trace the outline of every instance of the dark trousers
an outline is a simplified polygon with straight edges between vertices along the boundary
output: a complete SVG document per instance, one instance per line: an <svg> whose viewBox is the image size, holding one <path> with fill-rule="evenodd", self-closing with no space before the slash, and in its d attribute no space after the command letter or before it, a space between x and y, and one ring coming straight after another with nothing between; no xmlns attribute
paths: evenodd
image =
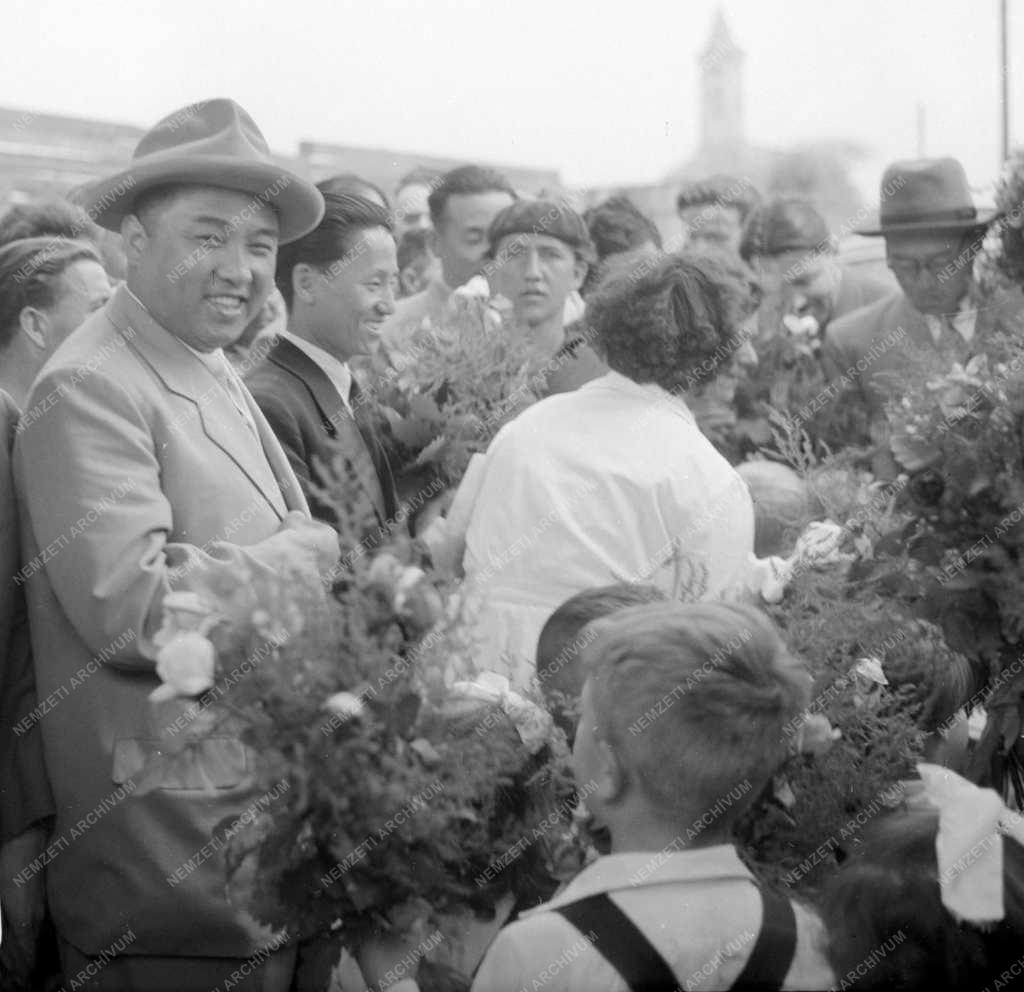
<svg viewBox="0 0 1024 992"><path fill-rule="evenodd" d="M90 992L224 992L225 988L237 992L290 992L295 972L296 952L294 946L285 946L265 957L261 955L250 958L170 957L125 954L112 958L95 958L82 952L58 937L65 985Z"/></svg>

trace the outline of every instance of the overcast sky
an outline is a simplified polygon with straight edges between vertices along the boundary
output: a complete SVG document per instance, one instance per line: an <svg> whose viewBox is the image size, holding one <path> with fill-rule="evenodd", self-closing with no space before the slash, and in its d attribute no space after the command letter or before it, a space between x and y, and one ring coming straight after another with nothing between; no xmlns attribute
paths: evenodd
<svg viewBox="0 0 1024 992"><path fill-rule="evenodd" d="M300 138L449 155L460 158L552 167L571 185L655 180L694 151L699 129L696 53L706 44L716 0L631 0L627 3L561 0L180 0L5 0L6 37L0 62L0 103L147 125L180 106L212 96L232 96L250 111L276 150L292 154ZM916 154L916 102L926 105L928 155L953 154L964 160L973 183L986 184L997 172L999 146L998 0L729 0L724 6L734 37L746 51L747 126L751 141L776 148L814 138L852 139L869 150L871 174L887 160ZM1024 4L1011 1L1011 91L1017 91L1012 136L1024 140Z"/></svg>

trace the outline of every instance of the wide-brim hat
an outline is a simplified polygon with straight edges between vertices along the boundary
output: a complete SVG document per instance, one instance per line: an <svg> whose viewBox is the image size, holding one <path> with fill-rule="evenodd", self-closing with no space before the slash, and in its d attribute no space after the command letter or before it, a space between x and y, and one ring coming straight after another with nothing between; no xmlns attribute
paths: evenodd
<svg viewBox="0 0 1024 992"><path fill-rule="evenodd" d="M74 197L98 225L119 233L122 219L129 214L139 196L155 187L172 184L195 184L251 194L255 205L269 205L279 218L281 244L296 240L316 227L324 213L323 197L313 184L273 161L266 140L249 114L234 100L219 98L192 104L166 116L142 137L126 170L83 187Z"/></svg>
<svg viewBox="0 0 1024 992"><path fill-rule="evenodd" d="M855 233L871 236L939 230L963 230L985 226L999 214L993 209L979 211L973 203L963 165L953 157L895 162L886 169L880 187L880 208L877 222L873 226L857 229Z"/></svg>

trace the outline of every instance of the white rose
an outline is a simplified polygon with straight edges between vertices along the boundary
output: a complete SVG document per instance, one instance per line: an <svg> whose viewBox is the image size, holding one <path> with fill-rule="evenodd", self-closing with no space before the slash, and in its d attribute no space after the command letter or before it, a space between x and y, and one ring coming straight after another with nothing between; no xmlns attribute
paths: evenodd
<svg viewBox="0 0 1024 992"><path fill-rule="evenodd" d="M326 701L324 707L334 715L348 719L360 718L365 712L365 707L361 699L353 693L343 691L332 694Z"/></svg>
<svg viewBox="0 0 1024 992"><path fill-rule="evenodd" d="M201 694L213 686L216 654L213 644L203 635L195 631L185 631L162 646L157 656L156 672L164 683L151 693L150 700L160 702L179 697L193 697Z"/></svg>

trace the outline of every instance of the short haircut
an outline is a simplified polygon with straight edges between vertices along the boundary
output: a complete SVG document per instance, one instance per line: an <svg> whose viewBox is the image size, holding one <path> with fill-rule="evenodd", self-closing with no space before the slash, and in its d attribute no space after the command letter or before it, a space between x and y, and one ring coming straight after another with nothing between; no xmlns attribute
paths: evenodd
<svg viewBox="0 0 1024 992"><path fill-rule="evenodd" d="M714 204L736 208L741 222L745 222L752 209L760 202L760 195L748 179L719 174L685 185L677 196L677 210L682 210L690 207Z"/></svg>
<svg viewBox="0 0 1024 992"><path fill-rule="evenodd" d="M331 193L345 193L363 198L373 202L375 195L387 210L391 208L389 199L382 189L374 183L353 173L342 173L323 180L315 185L322 194Z"/></svg>
<svg viewBox="0 0 1024 992"><path fill-rule="evenodd" d="M494 192L508 193L513 199L518 199L516 192L505 176L496 170L474 165L466 165L452 170L444 174L429 194L428 203L432 222L435 229L439 229L443 222L448 201L452 196L480 194Z"/></svg>
<svg viewBox="0 0 1024 992"><path fill-rule="evenodd" d="M603 618L623 608L666 600L665 594L656 587L644 584L619 583L585 590L567 599L549 617L539 635L536 656L537 677L546 700L556 720L571 738L575 728L574 715L566 710L562 703L575 704L579 699L584 679L580 658L582 649L594 636L592 629L584 630L591 621Z"/></svg>
<svg viewBox="0 0 1024 992"><path fill-rule="evenodd" d="M397 195L408 186L417 185L424 185L431 189L435 188L440 182L442 174L437 170L418 165L401 177L395 189Z"/></svg>
<svg viewBox="0 0 1024 992"><path fill-rule="evenodd" d="M824 518L825 510L819 499L793 469L778 462L758 459L744 462L737 466L737 471L749 489L754 509L755 525L754 551L759 559L775 555L787 556L792 552L797 538L811 521Z"/></svg>
<svg viewBox="0 0 1024 992"><path fill-rule="evenodd" d="M751 272L724 258L670 254L635 265L612 267L588 301L587 318L595 338L596 348L611 368L637 383L654 382L670 392L705 385L729 366L741 342L741 324L756 309L759 299L757 283Z"/></svg>
<svg viewBox="0 0 1024 992"><path fill-rule="evenodd" d="M659 250L662 246L661 235L654 223L626 196L614 196L586 210L583 215L600 262L610 256L634 250L650 242Z"/></svg>
<svg viewBox="0 0 1024 992"><path fill-rule="evenodd" d="M984 928L958 921L942 903L936 850L939 816L935 809L926 807L885 814L867 825L855 852L826 886L821 911L829 933L828 958L837 979L855 973L858 990L923 989L949 992L999 987L1017 987L1006 975L1019 973L1021 950L1024 940L1024 849L1009 836L1002 836L1002 884L1005 916L1001 921ZM864 961L874 962L865 970Z"/></svg>
<svg viewBox="0 0 1024 992"><path fill-rule="evenodd" d="M430 254L428 232L423 229L411 229L404 231L397 246L397 263L400 271L422 259L429 259Z"/></svg>
<svg viewBox="0 0 1024 992"><path fill-rule="evenodd" d="M22 310L28 307L47 309L58 301L59 280L68 267L80 260L89 260L103 265L96 247L84 241L44 236L14 241L0 247L0 349L6 348L14 337Z"/></svg>
<svg viewBox="0 0 1024 992"><path fill-rule="evenodd" d="M808 706L811 679L805 668L790 654L769 618L751 607L723 603L666 603L626 608L599 622L596 638L583 651L596 724L619 762L655 808L671 817L697 808L709 809L728 794L735 800L724 816L730 821L754 800L789 754L784 727Z"/></svg>
<svg viewBox="0 0 1024 992"><path fill-rule="evenodd" d="M818 254L835 254L836 246L824 217L809 198L795 195L775 196L752 210L745 224L740 247L740 254L746 261L758 256L771 257L794 251L811 252Z"/></svg>
<svg viewBox="0 0 1024 992"><path fill-rule="evenodd" d="M46 198L15 204L0 216L0 246L14 241L40 237L57 237L71 240L80 239L96 242L100 235L100 230L83 209L66 200L57 198Z"/></svg>
<svg viewBox="0 0 1024 992"><path fill-rule="evenodd" d="M356 249L356 236L366 230L381 227L394 235L393 221L388 211L373 202L352 194L324 192L325 212L318 226L302 237L278 248L275 281L290 312L294 299L292 276L295 266L303 263L325 270Z"/></svg>

